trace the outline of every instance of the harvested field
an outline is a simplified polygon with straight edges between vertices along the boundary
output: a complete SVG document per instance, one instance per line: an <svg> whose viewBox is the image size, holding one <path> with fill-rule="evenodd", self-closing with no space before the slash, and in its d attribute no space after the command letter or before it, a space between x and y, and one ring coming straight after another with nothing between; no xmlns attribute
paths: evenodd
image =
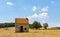
<svg viewBox="0 0 60 37"><path fill-rule="evenodd" d="M30 28L29 32L17 33L15 33L15 28L14 27L8 28L8 30L4 29L6 28L0 28L0 37L60 37L60 30L31 30Z"/></svg>

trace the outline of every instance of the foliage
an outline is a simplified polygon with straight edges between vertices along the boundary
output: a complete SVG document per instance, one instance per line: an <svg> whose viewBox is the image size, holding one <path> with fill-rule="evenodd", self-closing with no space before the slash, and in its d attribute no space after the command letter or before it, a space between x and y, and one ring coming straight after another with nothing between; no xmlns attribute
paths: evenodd
<svg viewBox="0 0 60 37"><path fill-rule="evenodd" d="M32 28L32 24L29 24L29 28L33 29Z"/></svg>
<svg viewBox="0 0 60 37"><path fill-rule="evenodd" d="M1 23L0 24L0 28L6 27L5 26L5 24Z"/></svg>
<svg viewBox="0 0 60 37"><path fill-rule="evenodd" d="M44 23L43 26L46 30L48 26L48 23Z"/></svg>
<svg viewBox="0 0 60 37"><path fill-rule="evenodd" d="M15 23L0 23L0 28L9 27L14 27L15 25Z"/></svg>
<svg viewBox="0 0 60 37"><path fill-rule="evenodd" d="M36 28L37 29L42 27L40 23L36 21L35 20L31 26L32 28Z"/></svg>

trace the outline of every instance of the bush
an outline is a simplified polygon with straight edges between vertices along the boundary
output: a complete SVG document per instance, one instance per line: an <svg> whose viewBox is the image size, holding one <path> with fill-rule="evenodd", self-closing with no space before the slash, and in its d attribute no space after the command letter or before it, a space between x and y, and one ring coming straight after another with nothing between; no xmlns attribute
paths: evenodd
<svg viewBox="0 0 60 37"><path fill-rule="evenodd" d="M42 27L40 23L36 21L35 20L31 26L31 28L33 28L38 29Z"/></svg>
<svg viewBox="0 0 60 37"><path fill-rule="evenodd" d="M0 28L11 27L15 27L15 23L0 23Z"/></svg>
<svg viewBox="0 0 60 37"><path fill-rule="evenodd" d="M48 26L48 23L44 23L43 26L46 30Z"/></svg>

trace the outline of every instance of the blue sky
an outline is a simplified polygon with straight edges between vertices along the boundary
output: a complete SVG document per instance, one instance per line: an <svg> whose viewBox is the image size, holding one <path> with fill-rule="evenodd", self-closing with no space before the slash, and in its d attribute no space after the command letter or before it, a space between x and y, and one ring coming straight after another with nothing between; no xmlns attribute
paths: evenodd
<svg viewBox="0 0 60 37"><path fill-rule="evenodd" d="M0 0L0 23L7 22L14 22L15 20L15 18L23 18L27 17L29 19L29 23L33 23L34 20L35 22L35 20L41 23L42 24L46 22L49 24L49 27L57 27L55 26L60 27L60 16L59 18L60 14L60 0Z"/></svg>

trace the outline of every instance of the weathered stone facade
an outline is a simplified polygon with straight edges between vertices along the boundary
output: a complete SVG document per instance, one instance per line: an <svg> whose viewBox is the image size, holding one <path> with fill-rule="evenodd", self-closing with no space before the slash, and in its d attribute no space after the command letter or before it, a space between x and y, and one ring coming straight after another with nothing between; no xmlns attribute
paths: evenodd
<svg viewBox="0 0 60 37"><path fill-rule="evenodd" d="M15 32L28 32L29 30L29 25L28 18L16 18L15 21Z"/></svg>

